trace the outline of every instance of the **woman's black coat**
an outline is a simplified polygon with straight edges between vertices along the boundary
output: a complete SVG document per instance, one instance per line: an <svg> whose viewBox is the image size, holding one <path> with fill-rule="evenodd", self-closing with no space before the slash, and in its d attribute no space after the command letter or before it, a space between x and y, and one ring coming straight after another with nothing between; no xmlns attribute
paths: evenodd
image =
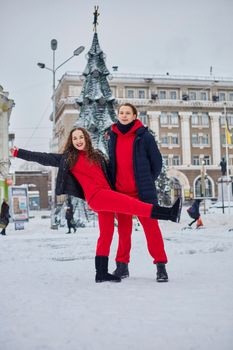
<svg viewBox="0 0 233 350"><path fill-rule="evenodd" d="M72 174L69 169L69 166L67 157L67 153L61 154L54 153L34 152L22 149L19 149L18 152L17 157L28 161L33 161L43 165L48 166L59 167L56 182L56 195L60 195L65 194L70 195L81 198L81 199L85 199L83 190L80 184L76 178ZM107 166L105 161L103 157L101 165L103 171L106 178L110 183L107 171Z"/></svg>
<svg viewBox="0 0 233 350"><path fill-rule="evenodd" d="M10 216L9 211L9 205L4 201L2 204L1 208L1 212L0 217L4 219L9 220Z"/></svg>

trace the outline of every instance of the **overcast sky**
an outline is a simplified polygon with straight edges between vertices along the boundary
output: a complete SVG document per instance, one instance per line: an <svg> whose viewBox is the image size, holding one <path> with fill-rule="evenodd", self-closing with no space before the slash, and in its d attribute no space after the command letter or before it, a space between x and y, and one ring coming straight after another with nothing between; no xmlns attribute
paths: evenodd
<svg viewBox="0 0 233 350"><path fill-rule="evenodd" d="M75 57L57 72L57 80L67 71L83 71L86 64L85 56L91 45L93 34L93 17L94 5L99 5L98 32L100 45L106 56L106 64L111 72L113 65L119 65L119 72L164 74L168 72L172 75L186 75L209 76L211 65L213 69L213 75L220 77L233 77L233 23L232 19L233 9L233 0L141 0L101 0L97 1L87 0L7 0L0 0L1 18L0 83L16 104L11 115L10 124L10 131L15 133L16 137L15 144L19 147L35 150L48 151L52 127L52 123L48 119L52 111L51 97L52 89L52 73L38 68L37 62L44 62L48 67L52 67L52 52L50 46L50 40L54 38L58 39L58 48L56 52L56 66L71 56L75 48L83 45L86 49L80 56Z"/></svg>

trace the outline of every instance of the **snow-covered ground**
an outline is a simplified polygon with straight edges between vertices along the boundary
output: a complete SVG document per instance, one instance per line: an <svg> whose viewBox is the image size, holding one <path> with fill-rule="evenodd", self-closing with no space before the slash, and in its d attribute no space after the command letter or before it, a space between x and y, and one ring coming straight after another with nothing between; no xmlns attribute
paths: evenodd
<svg viewBox="0 0 233 350"><path fill-rule="evenodd" d="M95 284L94 279L95 274L94 267L95 246L98 235L98 228L79 228L76 234L67 235L65 227L53 232L49 227L50 223L49 219L41 219L42 212L33 213L36 217L25 225L25 231L15 231L12 223L7 229L7 236L0 236L0 350L7 350L127 350L158 350L231 350L233 345L233 230L233 215L207 214L202 216L205 228L201 229L181 230L190 221L184 209L181 223L160 222L169 259L167 267L170 282L158 284L155 280L156 269L147 251L145 239L142 229L134 232L130 267L130 277L117 284L111 283ZM116 250L117 234L115 235L110 258L110 272L115 268L114 255Z"/></svg>

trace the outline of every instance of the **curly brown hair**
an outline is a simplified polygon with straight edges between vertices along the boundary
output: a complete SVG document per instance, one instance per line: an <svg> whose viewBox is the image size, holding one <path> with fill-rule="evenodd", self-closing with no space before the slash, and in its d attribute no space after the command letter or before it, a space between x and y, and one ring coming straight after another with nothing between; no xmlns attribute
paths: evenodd
<svg viewBox="0 0 233 350"><path fill-rule="evenodd" d="M104 154L99 150L98 149L94 149L90 136L86 129L85 129L81 127L76 127L71 130L69 134L68 138L63 150L63 153L67 153L67 158L69 166L71 169L76 163L78 158L79 152L73 145L72 136L74 131L79 130L83 133L86 145L85 147L85 151L89 160L97 164L101 164L102 161L105 160Z"/></svg>

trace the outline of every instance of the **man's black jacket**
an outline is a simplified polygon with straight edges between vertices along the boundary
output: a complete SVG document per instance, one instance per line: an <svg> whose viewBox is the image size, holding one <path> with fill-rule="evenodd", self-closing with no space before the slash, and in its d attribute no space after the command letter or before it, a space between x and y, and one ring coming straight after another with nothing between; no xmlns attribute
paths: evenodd
<svg viewBox="0 0 233 350"><path fill-rule="evenodd" d="M139 199L145 202L153 204L157 202L157 196L155 184L155 181L158 177L161 171L162 167L162 157L154 138L147 128L143 126L136 130L136 135L133 146L133 168L135 180L138 192ZM111 130L109 134L110 137L108 145L109 147L109 158L110 164L109 164L111 176L111 181L114 187L115 186L116 180L116 152L117 134Z"/></svg>

